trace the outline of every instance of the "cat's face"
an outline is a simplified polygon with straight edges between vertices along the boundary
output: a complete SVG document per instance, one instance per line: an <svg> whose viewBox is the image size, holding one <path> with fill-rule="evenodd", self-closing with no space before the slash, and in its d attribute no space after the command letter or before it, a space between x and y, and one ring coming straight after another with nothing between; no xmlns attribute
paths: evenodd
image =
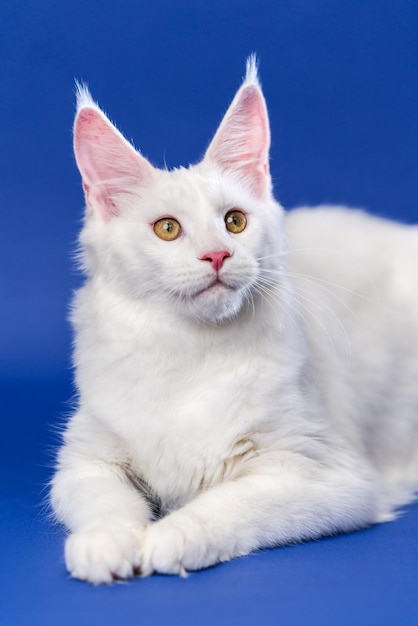
<svg viewBox="0 0 418 626"><path fill-rule="evenodd" d="M88 219L82 237L82 242L87 252L90 271L103 273L109 281L116 280L126 293L139 298L151 298L155 301L165 302L183 315L214 323L233 317L247 304L251 306L262 268L268 265L272 251L278 249L277 239L281 231L280 209L273 203L264 203L254 198L241 187L201 165L172 172L156 171L155 180L146 188L138 188L120 198L125 212L107 223L99 219Z"/></svg>
<svg viewBox="0 0 418 626"><path fill-rule="evenodd" d="M246 80L236 96L202 162L195 166L170 172L155 169L126 142L84 91L80 95L81 101L75 127L75 152L82 176L88 206L85 226L81 237L86 267L90 274L98 273L124 290L127 297L146 298L174 308L179 314L209 323L218 323L234 317L246 306L253 306L262 270L280 247L282 211L273 199L267 162L269 141L268 122L263 98L256 78L254 66L250 64Z"/></svg>

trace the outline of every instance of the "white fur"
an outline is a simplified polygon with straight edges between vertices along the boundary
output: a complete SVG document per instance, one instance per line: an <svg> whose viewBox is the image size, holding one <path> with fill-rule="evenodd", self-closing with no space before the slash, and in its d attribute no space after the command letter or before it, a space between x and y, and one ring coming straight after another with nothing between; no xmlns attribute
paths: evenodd
<svg viewBox="0 0 418 626"><path fill-rule="evenodd" d="M83 177L89 209L81 235L82 262L88 278L74 300L72 317L76 333L74 359L80 407L67 426L50 497L55 512L71 533L66 544L66 562L71 575L97 584L154 572L182 574L268 546L316 538L331 533L352 530L392 518L396 507L409 501L417 484L418 434L418 231L337 206L296 210L286 215L272 196L266 157L269 140L267 115L253 128L265 107L253 60L249 62L246 78L225 117L242 136L228 136L231 126L224 121L201 163L186 170L159 171L146 164L147 176L143 179L144 161L119 135L85 90L81 91L76 128L76 156ZM183 234L173 242L157 238L151 224L166 215L180 221ZM240 235L227 232L224 219L227 210L238 207L246 212L248 225ZM92 109L105 123L106 142L98 149L85 130ZM216 249L230 252L218 276L222 282L211 287L216 271L201 257ZM120 149L120 178L108 155ZM155 498L161 503L161 519L155 519L150 502ZM90 169L108 146L110 153L102 155L103 169ZM136 184L122 185L139 165ZM242 145L245 172L235 150ZM246 88L257 89L257 97L246 98Z"/></svg>

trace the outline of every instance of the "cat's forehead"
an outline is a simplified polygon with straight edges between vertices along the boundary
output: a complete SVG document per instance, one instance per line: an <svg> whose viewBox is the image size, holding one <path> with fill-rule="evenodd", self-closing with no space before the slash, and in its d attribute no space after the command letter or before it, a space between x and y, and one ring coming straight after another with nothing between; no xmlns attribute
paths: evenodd
<svg viewBox="0 0 418 626"><path fill-rule="evenodd" d="M160 171L160 197L163 203L169 205L174 205L187 211L188 209L206 211L225 203L226 199L222 184L218 176L205 174L200 171L197 166L191 166L188 168L179 168L169 171Z"/></svg>

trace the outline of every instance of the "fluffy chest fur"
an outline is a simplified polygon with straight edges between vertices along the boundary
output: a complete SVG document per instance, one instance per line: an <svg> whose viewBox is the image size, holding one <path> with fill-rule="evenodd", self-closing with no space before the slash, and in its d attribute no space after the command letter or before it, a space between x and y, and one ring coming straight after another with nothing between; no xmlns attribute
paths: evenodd
<svg viewBox="0 0 418 626"><path fill-rule="evenodd" d="M79 338L76 351L78 381L84 410L100 417L100 421L119 441L131 471L145 480L167 508L178 506L206 488L246 472L255 458L274 449L282 427L286 432L280 447L285 447L292 430L300 426L298 418L290 429L285 416L294 404L294 390L304 363L303 350L296 347L301 338L291 332L283 341L280 315L262 307L256 315L251 307L233 328L228 325L206 327L199 323L184 322L177 316L157 308L149 309L119 300L113 291L95 283L87 285L80 293L74 306L74 320Z"/></svg>

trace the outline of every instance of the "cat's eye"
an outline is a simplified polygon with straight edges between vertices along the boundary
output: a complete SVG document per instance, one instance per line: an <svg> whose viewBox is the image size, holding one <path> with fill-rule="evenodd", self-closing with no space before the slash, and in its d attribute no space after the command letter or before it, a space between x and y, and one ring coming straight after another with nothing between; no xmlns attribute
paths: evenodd
<svg viewBox="0 0 418 626"><path fill-rule="evenodd" d="M181 229L180 223L176 220L172 218L163 218L154 223L153 228L156 235L160 238L166 241L171 241L176 239L180 235Z"/></svg>
<svg viewBox="0 0 418 626"><path fill-rule="evenodd" d="M235 209L228 212L225 217L225 221L226 227L228 231L235 234L240 233L245 229L247 224L247 220L245 214L238 210Z"/></svg>

